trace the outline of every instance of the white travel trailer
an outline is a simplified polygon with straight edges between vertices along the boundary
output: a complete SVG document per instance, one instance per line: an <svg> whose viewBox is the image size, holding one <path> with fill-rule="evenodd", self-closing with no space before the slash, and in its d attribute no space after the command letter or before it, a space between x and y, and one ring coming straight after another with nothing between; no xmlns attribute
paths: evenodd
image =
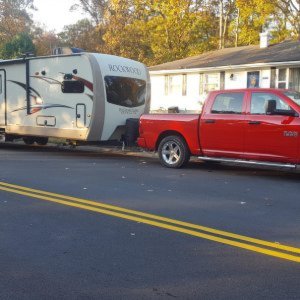
<svg viewBox="0 0 300 300"><path fill-rule="evenodd" d="M92 142L97 142L115 140L120 140L125 133L126 119L138 119L140 115L148 110L150 105L150 78L146 66L136 61L110 55L90 53L81 53L69 55L60 55L45 57L36 57L5 61L0 61L0 133L8 140L23 138L26 144L31 144L35 142L39 144L47 144L48 137L63 138L71 141Z"/></svg>

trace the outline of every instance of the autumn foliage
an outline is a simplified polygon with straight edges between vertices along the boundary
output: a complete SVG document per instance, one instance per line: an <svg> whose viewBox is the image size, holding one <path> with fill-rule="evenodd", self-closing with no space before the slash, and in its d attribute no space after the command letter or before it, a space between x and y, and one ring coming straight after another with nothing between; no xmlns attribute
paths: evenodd
<svg viewBox="0 0 300 300"><path fill-rule="evenodd" d="M271 34L273 42L279 42L285 39L298 39L300 32L300 21L299 0L162 0L74 0L74 4L69 10L83 10L89 17L74 24L66 25L61 33L49 32L37 27L32 21L30 13L34 6L34 0L0 0L0 53L7 58L18 56L24 50L22 44L30 46L32 52L32 45L22 43L21 39L30 37L34 44L36 55L48 55L55 46L73 46L83 48L88 51L95 51L124 56L141 61L149 65L157 64L199 54L203 52L220 48L255 44L259 43L259 33L268 30ZM10 53L7 44L11 45L14 40L18 41L19 49Z"/></svg>

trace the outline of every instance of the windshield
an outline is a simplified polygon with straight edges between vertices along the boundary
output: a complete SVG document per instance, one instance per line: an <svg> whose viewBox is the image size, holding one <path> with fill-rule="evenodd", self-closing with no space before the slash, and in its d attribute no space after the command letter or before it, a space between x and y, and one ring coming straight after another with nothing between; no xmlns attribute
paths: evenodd
<svg viewBox="0 0 300 300"><path fill-rule="evenodd" d="M284 94L288 97L294 102L300 106L300 94L299 92L291 91L287 91L289 92L284 92Z"/></svg>

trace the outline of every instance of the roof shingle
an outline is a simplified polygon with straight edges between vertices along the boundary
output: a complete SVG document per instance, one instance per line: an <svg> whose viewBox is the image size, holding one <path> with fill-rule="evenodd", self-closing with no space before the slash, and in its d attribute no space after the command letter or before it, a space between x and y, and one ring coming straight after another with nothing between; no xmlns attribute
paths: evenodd
<svg viewBox="0 0 300 300"><path fill-rule="evenodd" d="M251 64L262 63L283 62L300 61L300 41L284 41L284 42L272 45L267 48L260 48L259 45L254 45L231 48L227 48L219 50L207 52L200 55L191 57L150 67L150 71L171 70L183 69L204 68L227 66Z"/></svg>

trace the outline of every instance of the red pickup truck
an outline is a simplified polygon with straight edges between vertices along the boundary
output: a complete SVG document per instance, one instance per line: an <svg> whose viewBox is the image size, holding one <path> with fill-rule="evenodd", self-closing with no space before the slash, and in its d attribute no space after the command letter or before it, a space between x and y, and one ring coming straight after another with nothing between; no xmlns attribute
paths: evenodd
<svg viewBox="0 0 300 300"><path fill-rule="evenodd" d="M300 93L288 90L270 89L242 89L238 90L227 90L211 92L206 100L201 114L151 114L143 115L140 119L138 145L149 150L158 152L162 165L172 168L179 168L187 163L191 155L196 156L205 161L226 161L242 163L287 167L291 168L300 163Z"/></svg>

